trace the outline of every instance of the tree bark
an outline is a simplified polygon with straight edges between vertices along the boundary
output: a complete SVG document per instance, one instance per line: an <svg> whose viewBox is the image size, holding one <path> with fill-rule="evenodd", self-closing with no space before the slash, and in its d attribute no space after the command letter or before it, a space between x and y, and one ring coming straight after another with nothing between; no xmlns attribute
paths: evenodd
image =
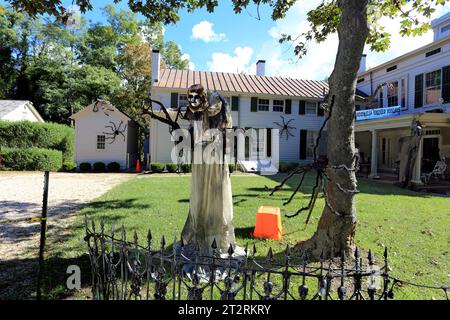
<svg viewBox="0 0 450 320"><path fill-rule="evenodd" d="M353 251L356 226L356 213L354 193L342 191L338 184L345 190L355 190L357 186L355 172L341 169L335 169L331 167L344 165L349 168L353 168L355 155L354 130L355 95L357 74L366 39L369 31L367 15L368 1L360 0L341 0L336 3L342 11L338 30L339 44L334 69L329 79L329 92L330 102L334 95L334 104L331 111L331 116L327 125L327 152L329 164L326 172L331 181L328 181L326 188L328 205L324 207L316 232L310 239L299 243L296 247L303 252L308 251L309 259L317 260L323 252L325 258L340 255L343 250L348 255Z"/></svg>

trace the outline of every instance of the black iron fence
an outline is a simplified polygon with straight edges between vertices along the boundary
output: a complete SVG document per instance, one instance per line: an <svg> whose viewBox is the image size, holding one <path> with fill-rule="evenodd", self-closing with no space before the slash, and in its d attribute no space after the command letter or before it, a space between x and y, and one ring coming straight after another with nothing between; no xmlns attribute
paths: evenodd
<svg viewBox="0 0 450 320"><path fill-rule="evenodd" d="M288 245L282 254L275 256L271 247L265 257L257 257L257 247L245 248L245 255L237 257L232 246L224 256L219 254L215 241L211 246L211 254L202 255L198 246L186 254L183 244L177 243L176 238L168 247L164 236L156 247L153 243L152 235L149 230L145 246L140 244L136 231L131 241L128 241L124 225L117 232L113 226L110 233L106 233L103 221L97 226L93 220L86 220L86 240L89 250L92 275L92 290L94 299L107 300L128 300L132 299L161 300L314 300L386 300L394 298L394 287L399 284L413 284L389 276L388 250L385 250L380 265L376 264L370 250L366 258L361 257L360 252L357 248L352 258L341 255L340 259L328 260L322 259L318 262L309 262L307 253L294 252ZM448 299L446 286L438 287L423 286L433 289L443 289Z"/></svg>

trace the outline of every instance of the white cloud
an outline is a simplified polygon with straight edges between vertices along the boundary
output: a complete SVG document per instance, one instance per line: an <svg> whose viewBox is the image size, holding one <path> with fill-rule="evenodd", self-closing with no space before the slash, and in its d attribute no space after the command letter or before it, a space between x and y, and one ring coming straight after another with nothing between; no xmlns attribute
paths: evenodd
<svg viewBox="0 0 450 320"><path fill-rule="evenodd" d="M212 60L207 63L209 70L212 71L239 73L243 72L246 73L254 73L253 67L250 63L253 55L254 50L249 47L237 47L234 51L234 55L218 52L212 54Z"/></svg>
<svg viewBox="0 0 450 320"><path fill-rule="evenodd" d="M185 60L189 60L189 70L195 70L195 65L191 60L191 58L189 54L185 53L181 56L181 59Z"/></svg>
<svg viewBox="0 0 450 320"><path fill-rule="evenodd" d="M309 45L307 55L298 61L293 52L294 48L279 44L278 40L283 33L295 36L300 34L308 30L308 23L306 20L306 13L313 8L322 2L322 0L313 0L309 1L298 1L290 10L285 18L276 22L276 25L267 31L271 38L271 40L265 42L256 53L256 59L266 59L266 71L267 75L283 76L307 79L323 80L331 74L334 66L338 45L338 39L337 35L331 35L325 42L318 44L312 41ZM384 17L380 20L381 24L385 26L386 30L392 34L391 43L391 47L386 53L381 53L371 52L368 46L364 52L367 53L367 67L373 67L396 57L400 55L413 50L429 43L433 40L433 35L431 30L425 34L419 37L402 38L399 33L400 26L399 19L393 20ZM438 8L431 18L435 18L449 10L444 8Z"/></svg>
<svg viewBox="0 0 450 320"><path fill-rule="evenodd" d="M193 26L191 38L194 39L202 40L205 42L215 42L226 41L227 39L225 34L223 33L216 33L213 29L214 24L208 21L203 21Z"/></svg>

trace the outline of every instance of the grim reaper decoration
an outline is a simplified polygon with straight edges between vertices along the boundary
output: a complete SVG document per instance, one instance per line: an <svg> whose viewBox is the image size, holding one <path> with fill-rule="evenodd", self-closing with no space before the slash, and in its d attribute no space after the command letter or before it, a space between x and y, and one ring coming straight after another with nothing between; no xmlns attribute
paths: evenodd
<svg viewBox="0 0 450 320"><path fill-rule="evenodd" d="M286 136L286 140L288 140L289 136L294 137L294 135L289 131L291 130L295 130L296 128L289 125L294 119L291 119L287 121L285 119L283 116L280 116L282 120L282 124L281 124L278 122L273 122L281 129L280 133L280 137L282 137L284 133Z"/></svg>
<svg viewBox="0 0 450 320"><path fill-rule="evenodd" d="M124 134L126 131L127 125L122 122L124 121L120 121L119 125L117 125L113 122L111 121L108 123L112 124L104 127L110 130L108 132L104 132L102 133L106 135L106 140L110 141L109 144L111 144L115 142L116 138L120 135L122 136L124 143L126 139ZM124 125L123 129L122 125Z"/></svg>
<svg viewBox="0 0 450 320"><path fill-rule="evenodd" d="M214 249L220 254L226 254L231 246L236 255L240 255L243 250L235 245L235 234L233 224L233 211L231 185L228 166L225 155L227 148L226 130L232 128L231 113L227 104L218 92L207 92L202 85L196 84L188 88L188 107L184 113L179 107L175 112L169 111L160 101L150 100L150 107L143 107L143 113L152 118L168 125L170 132L181 128L177 120L181 119L188 120L191 142L191 154L202 152L202 163L192 163L191 192L189 206L189 213L181 235L182 241L183 254L187 255L197 247L201 255L211 253ZM219 150L223 146L222 159L218 162L214 154L208 150ZM152 105L157 104L161 109L154 111ZM175 141L175 145L183 141ZM211 248L214 243L216 249ZM191 158L195 159L195 155Z"/></svg>

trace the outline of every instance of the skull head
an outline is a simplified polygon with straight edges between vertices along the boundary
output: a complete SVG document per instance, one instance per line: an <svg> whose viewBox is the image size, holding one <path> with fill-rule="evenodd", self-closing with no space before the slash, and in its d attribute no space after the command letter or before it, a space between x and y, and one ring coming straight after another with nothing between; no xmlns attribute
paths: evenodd
<svg viewBox="0 0 450 320"><path fill-rule="evenodd" d="M188 90L188 98L189 108L190 108L192 112L196 112L205 110L207 106L206 103L206 96L205 91L202 85L198 84L191 86Z"/></svg>

